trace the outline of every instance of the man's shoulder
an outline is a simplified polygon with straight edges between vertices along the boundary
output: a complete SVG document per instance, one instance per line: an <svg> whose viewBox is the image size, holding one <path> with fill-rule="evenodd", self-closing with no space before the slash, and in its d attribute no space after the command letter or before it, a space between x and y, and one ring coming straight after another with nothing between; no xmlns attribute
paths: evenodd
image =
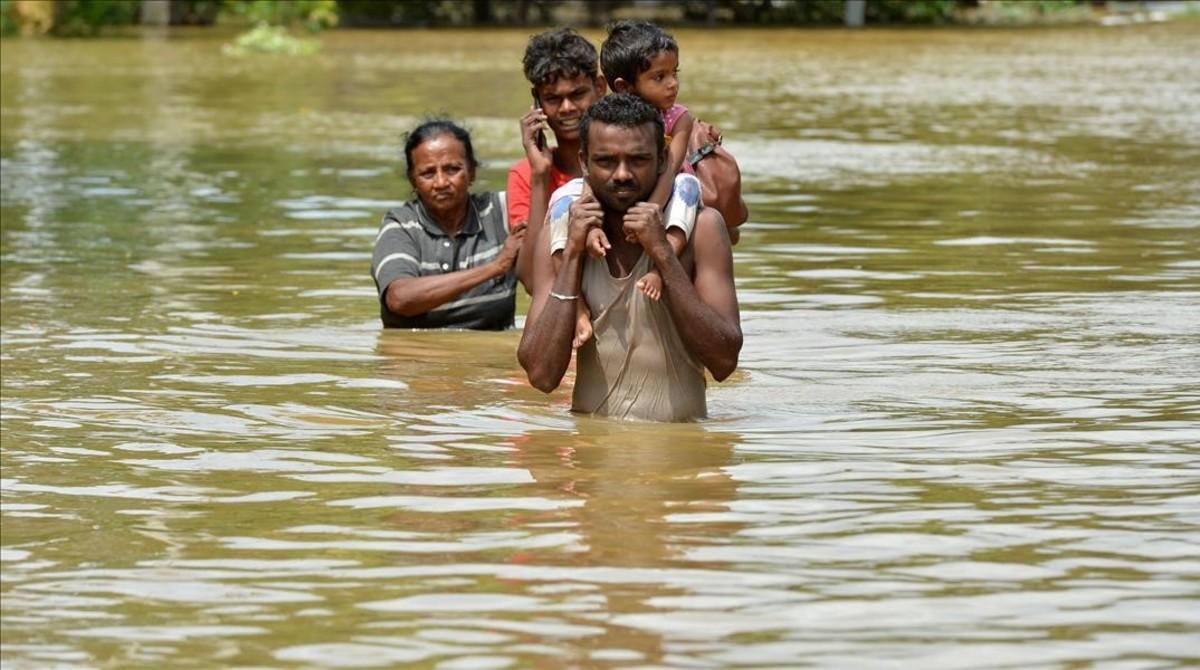
<svg viewBox="0 0 1200 670"><path fill-rule="evenodd" d="M732 245L724 219L720 212L712 207L703 207L697 214L696 223L689 244L701 256L714 252L731 253Z"/></svg>
<svg viewBox="0 0 1200 670"><path fill-rule="evenodd" d="M721 229L725 229L725 221L723 216L717 208L705 206L700 209L697 214L697 223L703 222L707 226L713 226Z"/></svg>

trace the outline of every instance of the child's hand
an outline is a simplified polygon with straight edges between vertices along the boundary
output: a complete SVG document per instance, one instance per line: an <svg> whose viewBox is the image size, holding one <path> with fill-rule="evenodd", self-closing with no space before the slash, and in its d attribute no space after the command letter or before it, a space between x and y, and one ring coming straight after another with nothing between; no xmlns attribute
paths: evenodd
<svg viewBox="0 0 1200 670"><path fill-rule="evenodd" d="M585 246L589 254L595 258L601 258L606 256L607 250L611 248L611 245L602 229L598 228L594 228L589 231Z"/></svg>
<svg viewBox="0 0 1200 670"><path fill-rule="evenodd" d="M714 125L708 124L708 142L718 144L722 142L723 136L720 130Z"/></svg>

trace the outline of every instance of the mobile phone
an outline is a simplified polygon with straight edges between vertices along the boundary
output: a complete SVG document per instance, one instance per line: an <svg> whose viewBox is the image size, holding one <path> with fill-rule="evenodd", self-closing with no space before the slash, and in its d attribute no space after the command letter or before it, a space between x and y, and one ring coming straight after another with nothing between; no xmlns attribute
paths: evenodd
<svg viewBox="0 0 1200 670"><path fill-rule="evenodd" d="M543 130L539 129L535 135L535 144L539 151L541 150L545 150L546 146L546 138ZM534 109L542 109L542 105L536 92L532 93Z"/></svg>

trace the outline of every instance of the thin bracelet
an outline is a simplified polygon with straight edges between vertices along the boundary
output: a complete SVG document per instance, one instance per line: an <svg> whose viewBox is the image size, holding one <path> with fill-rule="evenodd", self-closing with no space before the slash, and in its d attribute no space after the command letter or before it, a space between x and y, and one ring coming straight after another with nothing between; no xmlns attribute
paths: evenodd
<svg viewBox="0 0 1200 670"><path fill-rule="evenodd" d="M557 299L567 301L575 300L580 297L578 294L574 295L569 295L561 294L552 290L548 292L550 296Z"/></svg>

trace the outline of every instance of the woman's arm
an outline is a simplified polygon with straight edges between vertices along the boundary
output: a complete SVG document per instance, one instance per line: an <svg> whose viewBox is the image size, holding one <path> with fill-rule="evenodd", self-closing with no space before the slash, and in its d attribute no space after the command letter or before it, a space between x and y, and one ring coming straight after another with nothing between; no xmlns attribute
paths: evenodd
<svg viewBox="0 0 1200 670"><path fill-rule="evenodd" d="M518 226L508 237L495 259L483 265L443 274L418 277L401 277L393 280L388 284L385 294L385 303L388 310L402 316L411 317L426 313L443 304L450 301L462 293L488 280L502 276L512 269L525 236L525 226Z"/></svg>

